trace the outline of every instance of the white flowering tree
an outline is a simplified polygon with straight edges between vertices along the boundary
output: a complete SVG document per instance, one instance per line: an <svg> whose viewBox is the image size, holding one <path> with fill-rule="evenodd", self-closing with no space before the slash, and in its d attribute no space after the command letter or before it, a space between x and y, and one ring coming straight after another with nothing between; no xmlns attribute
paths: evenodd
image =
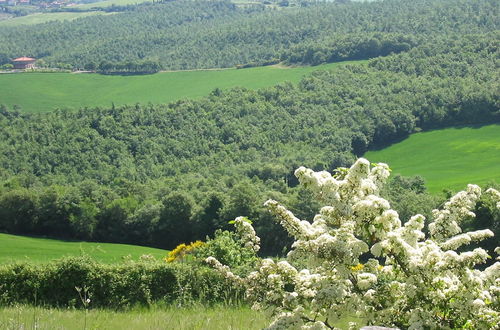
<svg viewBox="0 0 500 330"><path fill-rule="evenodd" d="M270 200L264 204L295 240L286 261L275 262L269 258L261 260L259 269L243 277L235 276L229 268L211 257L206 261L227 277L246 288L246 295L256 308L275 308L275 318L269 329L333 329L337 320L348 315L355 315L372 324L414 329L431 328L468 328L473 329L492 328L500 324L500 262L481 271L474 267L490 258L484 249L478 248L468 252L456 253L459 247L494 236L489 229L465 233L461 232L460 224L463 218L474 216L472 210L481 194L479 186L471 185L451 198L441 210L434 210L428 229L428 236L424 232L424 216L416 215L402 225L397 212L391 209L389 202L379 196L379 191L389 176L390 170L386 164L375 164L372 168L366 159L360 159L349 169L343 169L333 176L325 171L317 172L301 167L295 173L301 184L310 188L324 205L311 223L299 219L276 201ZM244 243L250 250L258 251L259 241L252 226L242 218L236 218L235 223ZM491 193L500 206L500 192L491 189L486 192Z"/></svg>

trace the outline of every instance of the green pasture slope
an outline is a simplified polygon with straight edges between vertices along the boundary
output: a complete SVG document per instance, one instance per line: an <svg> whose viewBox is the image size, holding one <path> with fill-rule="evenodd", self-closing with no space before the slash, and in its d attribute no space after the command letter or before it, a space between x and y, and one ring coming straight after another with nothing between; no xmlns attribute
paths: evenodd
<svg viewBox="0 0 500 330"><path fill-rule="evenodd" d="M41 238L36 238L6 234L0 233L0 263L8 263L18 261L44 262L60 258L64 256L77 256L85 254L100 262L109 263L119 262L128 256L133 260L137 260L142 255L148 254L160 259L166 257L167 251L159 249L123 244L85 242L72 242Z"/></svg>
<svg viewBox="0 0 500 330"><path fill-rule="evenodd" d="M394 172L407 176L420 175L425 178L428 190L433 193L438 193L445 189L457 191L464 189L468 183L481 184L493 181L500 182L500 124L478 127L472 127L450 128L413 134L402 142L392 145L382 150L368 152L363 156L372 162L386 162Z"/></svg>
<svg viewBox="0 0 500 330"><path fill-rule="evenodd" d="M284 68L277 66L271 66L242 69L209 70L165 72L149 75L124 76L114 75L55 73L34 73L0 74L0 103L8 106L19 105L23 111L32 112L41 112L48 111L58 108L73 108L104 106L108 107L113 103L117 105L141 103L165 103L186 98L196 98L208 95L215 88L225 89L237 86L253 89L269 86L286 81L297 82L305 75L313 71L330 69L353 62L345 62L309 67ZM364 63L367 61L359 61L355 63Z"/></svg>
<svg viewBox="0 0 500 330"><path fill-rule="evenodd" d="M106 1L101 1L84 4L81 4L74 7L82 9L98 8L109 7L114 5L116 6L135 5L146 2L154 2L151 0L152 1L142 0L104 0Z"/></svg>
<svg viewBox="0 0 500 330"><path fill-rule="evenodd" d="M32 25L44 23L52 21L57 21L72 20L83 17L97 15L107 15L112 14L99 11L93 11L91 12L65 12L43 13L36 13L24 16L16 17L3 20L0 20L0 27L9 27L23 25Z"/></svg>
<svg viewBox="0 0 500 330"><path fill-rule="evenodd" d="M152 0L103 0L105 1L91 2L93 3L81 4L74 7L85 9L98 8L109 7L113 5L118 6L133 5L137 5L143 3L150 2L148 3L155 2ZM246 0L232 0L230 1L236 4L262 4L258 1Z"/></svg>

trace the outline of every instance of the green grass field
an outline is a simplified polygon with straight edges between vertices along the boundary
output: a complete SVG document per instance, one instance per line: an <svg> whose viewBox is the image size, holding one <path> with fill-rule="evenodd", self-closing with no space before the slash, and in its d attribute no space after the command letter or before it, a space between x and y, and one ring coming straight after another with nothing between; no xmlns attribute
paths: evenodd
<svg viewBox="0 0 500 330"><path fill-rule="evenodd" d="M394 173L398 173L406 176L420 175L425 178L428 190L433 193L440 193L443 189L460 190L464 189L468 183L483 184L492 181L500 182L500 124L478 127L472 127L452 128L419 133L413 135L401 142L379 151L370 151L363 156L372 162L383 162L388 163Z"/></svg>
<svg viewBox="0 0 500 330"><path fill-rule="evenodd" d="M38 329L42 330L61 329L132 329L136 330L149 329L204 330L243 330L262 329L268 326L273 318L268 313L252 310L248 307L236 306L215 306L211 307L197 306L189 307L163 306L154 305L150 308L138 308L126 311L117 311L92 309L88 311L86 316L84 310L60 309L50 309L27 306L5 307L0 309L0 329ZM348 330L350 321L364 322L360 319L353 317L343 319L335 324L336 328Z"/></svg>
<svg viewBox="0 0 500 330"><path fill-rule="evenodd" d="M128 329L170 329L187 330L202 329L206 330L231 329L261 329L269 325L270 319L266 314L254 311L247 307L226 307L228 306L178 308L174 306L162 308L155 306L149 309L142 308L123 312L108 310L89 310L85 318L85 311L79 310L47 309L22 306L10 308L0 308L0 329Z"/></svg>
<svg viewBox="0 0 500 330"><path fill-rule="evenodd" d="M118 6L131 5L136 5L142 3L149 2L153 2L153 0L103 0L105 1L100 1L86 4L82 4L75 6L78 8L86 9L95 8L99 8L108 7L114 5ZM232 0L230 1L236 4L260 4L262 3L258 1L246 0Z"/></svg>
<svg viewBox="0 0 500 330"><path fill-rule="evenodd" d="M100 11L96 11L92 12L66 12L44 13L36 13L24 16L16 17L3 20L0 20L0 27L7 27L23 25L31 25L44 23L52 21L57 21L72 20L83 17L95 15L107 15L111 14Z"/></svg>
<svg viewBox="0 0 500 330"><path fill-rule="evenodd" d="M150 75L122 76L113 75L58 73L34 73L0 74L0 84L1 88L0 103L8 106L19 105L23 111L32 112L50 111L56 108L73 108L103 106L142 103L165 103L186 98L196 98L208 95L215 88L225 89L238 86L254 89L273 85L286 81L297 82L305 75L313 71L330 69L353 62L342 62L309 67L284 68L275 66L260 67L244 69L209 70L165 72ZM367 61L359 61L359 64Z"/></svg>
<svg viewBox="0 0 500 330"><path fill-rule="evenodd" d="M146 2L152 2L154 1L142 0L104 0L106 1L92 2L94 3L83 4L75 6L77 8L86 9L95 8L99 8L108 7L114 5L118 6L129 5L134 5Z"/></svg>
<svg viewBox="0 0 500 330"><path fill-rule="evenodd" d="M97 261L108 263L120 262L129 255L131 259L136 260L142 255L147 254L153 255L155 258L160 259L166 257L167 251L159 249L131 245L104 243L82 242L70 242L58 240L20 236L5 234L0 234L0 263L7 263L26 260L34 262L44 262L60 258L64 256L76 256L84 254L88 255Z"/></svg>

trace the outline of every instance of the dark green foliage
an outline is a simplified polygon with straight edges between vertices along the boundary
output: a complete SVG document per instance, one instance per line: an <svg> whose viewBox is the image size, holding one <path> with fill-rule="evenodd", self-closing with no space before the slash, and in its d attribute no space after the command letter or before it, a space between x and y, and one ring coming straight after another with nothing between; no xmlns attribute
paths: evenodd
<svg viewBox="0 0 500 330"><path fill-rule="evenodd" d="M38 202L38 216L37 227L40 234L49 235L54 235L60 237L72 237L71 230L71 222L76 219L71 217L72 214L81 215L85 218L85 222L91 222L90 216L91 210L84 209L90 205L79 205L82 201L78 190L73 187L67 187L51 186L40 194ZM79 232L90 231L80 227Z"/></svg>
<svg viewBox="0 0 500 330"><path fill-rule="evenodd" d="M173 264L168 265L163 262L140 261L109 265L100 264L87 257L64 258L48 264L35 265L27 263L12 264L0 266L0 304L7 305L22 303L46 306L69 307L84 308L76 288L81 289L81 295L85 291L90 300L90 308L106 307L115 309L135 305L148 305L157 301L168 302L192 302L211 303L240 299L242 294L214 270L204 266Z"/></svg>
<svg viewBox="0 0 500 330"><path fill-rule="evenodd" d="M157 245L162 248L173 249L180 243L189 241L193 235L192 211L193 205L191 198L181 193L173 193L165 198L163 201L163 206L158 219L157 222L153 223L153 238Z"/></svg>
<svg viewBox="0 0 500 330"><path fill-rule="evenodd" d="M208 238L205 244L195 250L194 255L199 260L205 260L206 258L211 256L215 258L223 264L229 266L232 270L238 274L248 274L248 272L254 269L254 265L257 260L255 253L242 245L240 238L233 232L217 230L213 239Z"/></svg>
<svg viewBox="0 0 500 330"><path fill-rule="evenodd" d="M122 63L115 63L106 61L102 61L98 66L94 62L90 62L85 64L84 68L88 70L97 71L104 74L150 74L158 72L162 70L162 65L158 61L146 60L147 61L137 62L130 61Z"/></svg>
<svg viewBox="0 0 500 330"><path fill-rule="evenodd" d="M302 64L317 65L322 63L375 58L379 56L386 56L393 53L395 54L407 51L422 42L424 38L411 35L388 33L378 33L372 34L366 33L355 33L337 34L332 36L328 36L323 40L307 40L294 46L282 53L281 60L289 64Z"/></svg>
<svg viewBox="0 0 500 330"><path fill-rule="evenodd" d="M223 196L217 193L213 193L207 197L207 199L202 207L202 211L199 213L197 221L197 231L200 233L213 233L216 229L221 228L225 228L228 223L223 220L220 213L224 205Z"/></svg>
<svg viewBox="0 0 500 330"><path fill-rule="evenodd" d="M36 198L30 190L23 188L7 192L0 197L0 229L2 229L12 233L31 233L37 225L37 221L36 210L37 202Z"/></svg>
<svg viewBox="0 0 500 330"><path fill-rule="evenodd" d="M99 219L94 237L99 241L120 242L125 236L125 225L127 218L131 216L138 207L138 201L133 197L127 197L125 198L116 199L106 206L99 215Z"/></svg>
<svg viewBox="0 0 500 330"><path fill-rule="evenodd" d="M383 192L384 197L390 201L393 209L398 211L400 219L404 222L408 221L413 216L417 214L425 215L427 223L432 217L432 210L438 208L444 201L443 197L432 195L426 192L424 179L418 176L414 177L404 177L397 175L390 179L389 183L385 188Z"/></svg>
<svg viewBox="0 0 500 330"><path fill-rule="evenodd" d="M249 182L245 182L239 184L235 186L228 192L229 196L228 200L222 209L220 213L222 218L227 222L234 219L239 216L242 216L250 218L255 218L257 210L261 204L259 200L258 192L253 185Z"/></svg>
<svg viewBox="0 0 500 330"><path fill-rule="evenodd" d="M494 249L499 246L500 228L500 210L497 208L496 203L489 194L483 193L474 211L477 217L467 219L461 226L464 232L477 230L490 229L494 234L494 236L473 246L474 247L479 246L487 250L490 256L494 256L495 254ZM500 188L500 184L488 184L484 190L486 191L489 187L499 190ZM492 264L496 261L493 259L488 260L488 264Z"/></svg>

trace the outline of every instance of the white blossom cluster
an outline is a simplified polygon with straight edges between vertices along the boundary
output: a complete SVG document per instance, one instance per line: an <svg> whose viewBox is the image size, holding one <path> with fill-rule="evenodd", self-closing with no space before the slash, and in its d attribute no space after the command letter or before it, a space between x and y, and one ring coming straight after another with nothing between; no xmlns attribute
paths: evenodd
<svg viewBox="0 0 500 330"><path fill-rule="evenodd" d="M500 210L500 192L492 188L489 188L486 192L487 194L488 192L497 203L497 208L499 208Z"/></svg>
<svg viewBox="0 0 500 330"><path fill-rule="evenodd" d="M397 212L391 209L389 202L379 196L379 192L391 172L386 164L376 164L372 168L367 160L359 159L351 168L333 176L327 172L317 172L301 167L295 172L300 182L311 189L324 205L311 223L299 219L276 201L270 199L265 205L295 240L287 261L274 262L271 258L261 260L259 268L244 278L234 278L246 287L247 296L257 308L275 307L276 316L269 329L332 329L340 317L357 315L372 324L413 329L432 328L464 328L474 329L491 328L500 325L500 261L481 271L474 266L485 262L489 257L486 251L480 248L464 252L456 252L459 247L494 236L489 229L463 233L459 225L464 218L476 216L471 211L481 195L481 188L470 184L466 190L455 195L439 210L434 210L427 238L424 232L425 217L417 214L402 226ZM259 244L249 222L235 222L246 241ZM230 270L212 258L209 262L229 278L235 277ZM500 207L500 192L489 188L489 192Z"/></svg>
<svg viewBox="0 0 500 330"><path fill-rule="evenodd" d="M239 276L232 273L229 267L220 263L216 258L212 257L208 257L205 261L211 266L217 270L220 273L227 279L237 282L241 283L243 281L242 280Z"/></svg>
<svg viewBox="0 0 500 330"><path fill-rule="evenodd" d="M254 252L258 252L260 249L260 238L256 234L256 233L250 222L244 217L237 217L234 221L235 228L241 239L245 247L254 251Z"/></svg>
<svg viewBox="0 0 500 330"><path fill-rule="evenodd" d="M467 217L475 217L475 214L471 210L475 205L481 194L481 189L476 185L468 185L466 191L462 191L455 195L447 202L445 204L443 210L433 210L434 222L429 225L429 230L432 238L437 241L442 241L453 235L455 235L461 232L459 224L461 220Z"/></svg>

